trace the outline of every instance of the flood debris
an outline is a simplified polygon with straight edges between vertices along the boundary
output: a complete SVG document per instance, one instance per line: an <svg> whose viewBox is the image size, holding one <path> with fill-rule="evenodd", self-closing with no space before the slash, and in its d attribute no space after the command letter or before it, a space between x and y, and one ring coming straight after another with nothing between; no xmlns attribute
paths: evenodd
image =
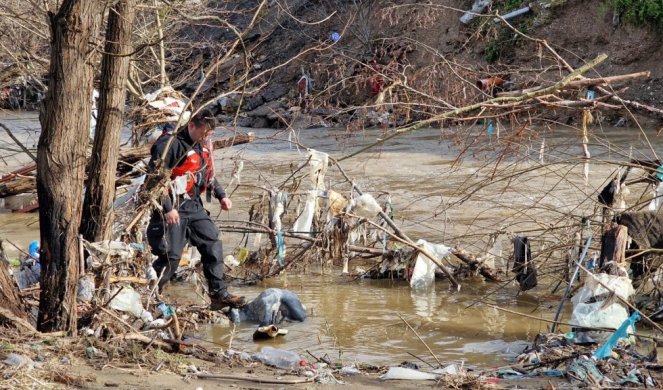
<svg viewBox="0 0 663 390"><path fill-rule="evenodd" d="M306 310L299 298L295 293L287 290L275 288L269 288L260 293L256 298L239 308L231 308L228 314L231 321L237 323L245 321L251 321L258 322L260 327L271 325L278 325L285 321L294 321L301 322L306 319Z"/></svg>
<svg viewBox="0 0 663 390"><path fill-rule="evenodd" d="M604 273L598 273L586 278L585 285L572 297L573 310L570 322L579 328L600 328L617 329L629 316L628 308L620 300L616 299L615 295L624 300L628 300L634 292L630 279L626 276L617 276ZM598 341L602 338L594 332L591 332L592 337ZM633 329L629 329L629 333L633 333Z"/></svg>
<svg viewBox="0 0 663 390"><path fill-rule="evenodd" d="M513 379L520 379L536 376L563 376L570 380L577 385L608 387L617 387L627 384L638 387L656 387L658 382L652 375L652 371L657 371L661 368L653 355L644 355L636 350L633 343L629 341L625 333L620 335L618 330L614 339L621 339L620 343L609 341L610 348L599 347L597 343L578 338L574 331L566 334L541 334L537 335L532 345L516 357L513 365L492 370L482 371L483 375L493 374L499 377ZM630 326L633 323L629 320L626 325Z"/></svg>

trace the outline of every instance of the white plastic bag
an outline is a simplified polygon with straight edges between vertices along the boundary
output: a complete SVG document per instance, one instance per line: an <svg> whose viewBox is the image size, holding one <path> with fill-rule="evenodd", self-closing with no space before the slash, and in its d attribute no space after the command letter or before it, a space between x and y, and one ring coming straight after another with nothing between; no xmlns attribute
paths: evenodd
<svg viewBox="0 0 663 390"><path fill-rule="evenodd" d="M390 367L387 373L380 376L379 379L384 380L437 380L437 375L432 374L412 369L401 367Z"/></svg>
<svg viewBox="0 0 663 390"><path fill-rule="evenodd" d="M327 153L317 151L313 149L309 149L308 151L310 171L310 178L314 189L325 190L324 179L328 165L329 157Z"/></svg>
<svg viewBox="0 0 663 390"><path fill-rule="evenodd" d="M359 217L368 218L374 217L382 210L380 206L373 196L369 193L365 193L360 196L352 200L351 205L351 212Z"/></svg>
<svg viewBox="0 0 663 390"><path fill-rule="evenodd" d="M303 211L297 219L293 227L293 230L298 233L310 232L315 211L317 203L317 190L309 190L308 193L306 203Z"/></svg>
<svg viewBox="0 0 663 390"><path fill-rule="evenodd" d="M144 310L142 305L141 298L140 294L133 289L129 286L124 286L120 292L111 300L109 305L112 309L116 310L123 311L130 313L136 317L140 317ZM115 290L111 295L112 297L116 292Z"/></svg>
<svg viewBox="0 0 663 390"><path fill-rule="evenodd" d="M608 328L617 329L629 316L627 308L621 303L617 297L610 298L613 302L608 302L600 298L595 302L587 303L591 298L601 296L608 295L610 291L614 291L616 295L626 300L634 293L631 281L628 277L610 275L603 273L588 276L584 285L571 300L574 306L570 323L575 326L593 328ZM602 286L601 283L609 287L609 290ZM633 329L629 328L629 333L633 333Z"/></svg>
<svg viewBox="0 0 663 390"><path fill-rule="evenodd" d="M410 282L411 289L423 289L427 288L433 284L435 277L435 270L437 266L431 259L419 252ZM423 249L440 260L448 256L451 248L442 244L433 244L421 239L416 242L417 246L423 246Z"/></svg>

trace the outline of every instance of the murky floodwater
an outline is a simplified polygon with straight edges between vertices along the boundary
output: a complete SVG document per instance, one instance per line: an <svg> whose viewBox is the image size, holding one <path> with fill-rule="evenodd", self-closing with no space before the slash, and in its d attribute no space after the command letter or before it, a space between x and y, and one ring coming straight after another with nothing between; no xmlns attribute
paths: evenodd
<svg viewBox="0 0 663 390"><path fill-rule="evenodd" d="M288 273L257 286L233 288L233 292L252 298L266 287L288 288L297 293L308 309L309 317L305 323L288 324L289 335L266 343L304 353L380 364L417 360L411 354L435 362L424 345L399 316L405 319L441 361L463 360L480 365L499 365L521 350L525 342L546 329L547 324L489 307L482 300L513 311L550 318L560 296L549 295L561 271L554 265L563 253L553 250L557 240L568 236L569 230L550 227L571 226L593 210L596 193L616 166L608 164L590 163L588 184L583 177L583 166L577 159L581 152L579 131L571 129L542 130L535 136L516 136L504 129L499 137L472 137L482 130L478 127L467 134L453 136L450 130L420 130L389 142L384 146L341 163L358 187L377 196L388 192L392 197L396 222L415 240L420 238L449 245L460 245L477 254L484 252L488 235L499 230L530 235L535 259L539 265L542 284L531 292L518 295L515 284L487 284L480 281L465 281L460 292L452 291L446 282L440 280L430 292L416 293L403 281L351 280L342 276L337 268L313 266L303 275ZM382 136L377 129L348 136L343 130L317 129L293 133L257 130L258 140L251 144L216 152L221 182L228 184L235 160L244 160L240 187L231 186L235 207L233 211L220 213L214 205L209 208L221 223L247 219L247 210L265 191L259 187L277 188L306 158L306 152L291 142L298 138L302 144L339 157ZM644 135L635 129L593 128L590 149L593 159L609 162L629 158L654 158ZM0 236L24 247L39 234L35 215L14 215L0 213ZM248 350L257 350L265 343L255 344L251 338L255 324L242 324L234 331L216 325L198 335L203 339ZM1 114L0 121L36 144L36 115ZM327 187L349 194L350 185L331 165L325 179ZM223 231L222 236L227 253L247 237ZM8 172L18 164L12 156L0 173ZM185 296L189 286L174 286L172 293ZM15 148L8 137L1 137L4 155L6 148ZM506 268L506 259L497 259L497 267ZM506 252L510 243L501 239ZM663 150L660 145L654 145L659 155ZM655 139L652 130L645 135Z"/></svg>

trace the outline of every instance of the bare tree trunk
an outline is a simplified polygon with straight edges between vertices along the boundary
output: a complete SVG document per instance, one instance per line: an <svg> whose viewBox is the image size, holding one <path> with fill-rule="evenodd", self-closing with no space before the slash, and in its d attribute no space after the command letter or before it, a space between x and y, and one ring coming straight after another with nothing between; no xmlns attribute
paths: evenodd
<svg viewBox="0 0 663 390"><path fill-rule="evenodd" d="M87 241L96 241L111 239L114 218L113 203L115 192L115 180L126 95L126 87L130 61L132 28L135 11L135 0L121 0L109 10L105 49L101 67L101 87L99 103L99 119L97 124L85 196L81 226L81 233Z"/></svg>
<svg viewBox="0 0 663 390"><path fill-rule="evenodd" d="M40 115L42 131L39 139L37 156L38 162L37 189L40 206L39 212L41 247L40 261L42 265L40 303L37 325L39 330L46 332L60 330L75 332L77 320L76 313L76 291L79 269L78 235L81 215L83 185L90 120L93 74L92 47L89 43L96 38L99 22L101 1L93 0L64 0L57 14L49 14L51 29L51 52L48 91Z"/></svg>
<svg viewBox="0 0 663 390"><path fill-rule="evenodd" d="M155 17L157 30L159 41L159 53L160 75L160 88L164 88L168 83L166 71L165 48L163 29L162 23L161 21L160 10L157 5L157 0L154 1L155 11Z"/></svg>
<svg viewBox="0 0 663 390"><path fill-rule="evenodd" d="M614 224L603 234L602 240L599 267L603 267L607 262L613 262L621 266L626 266L625 252L628 238L628 230L627 226Z"/></svg>
<svg viewBox="0 0 663 390"><path fill-rule="evenodd" d="M9 273L9 267L4 250L2 240L0 240L0 301L2 302L2 306L8 309L14 315L25 320L27 317L24 309L23 304L18 292L18 287L15 282L13 277Z"/></svg>

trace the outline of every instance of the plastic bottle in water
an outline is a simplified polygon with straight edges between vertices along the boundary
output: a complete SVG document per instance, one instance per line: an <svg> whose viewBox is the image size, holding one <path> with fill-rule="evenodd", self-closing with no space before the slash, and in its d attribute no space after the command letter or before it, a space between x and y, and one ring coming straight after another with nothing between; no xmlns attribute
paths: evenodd
<svg viewBox="0 0 663 390"><path fill-rule="evenodd" d="M254 359L258 360L268 365L283 369L296 369L302 360L298 353L281 349L277 349L267 346L262 349L262 351L254 355Z"/></svg>

